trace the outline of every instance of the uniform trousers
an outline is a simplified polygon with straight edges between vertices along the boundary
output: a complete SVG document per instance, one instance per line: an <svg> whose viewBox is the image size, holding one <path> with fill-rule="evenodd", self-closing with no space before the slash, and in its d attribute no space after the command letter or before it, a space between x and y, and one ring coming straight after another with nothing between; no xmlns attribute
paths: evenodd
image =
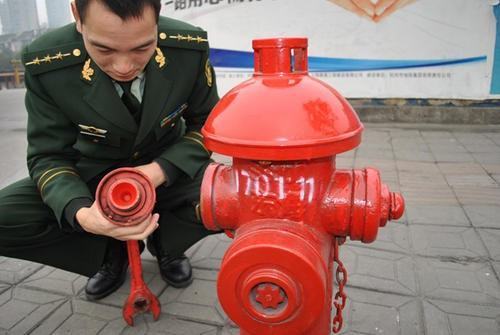
<svg viewBox="0 0 500 335"><path fill-rule="evenodd" d="M67 229L63 229L59 226L52 210L43 202L36 186L30 178L25 178L8 186L0 191L0 256L4 256L37 262L86 276L92 276L97 272L103 261L106 248L109 238L84 232L77 232ZM154 213L160 213L159 228L153 233L155 242L159 243L163 251L174 257L182 255L188 248L201 239L212 233L205 228L196 214L195 207L199 202L201 181L208 162L193 179L184 174L174 184L167 187L161 186L156 189L156 202ZM88 183L91 191L95 191L100 178L95 178Z"/></svg>

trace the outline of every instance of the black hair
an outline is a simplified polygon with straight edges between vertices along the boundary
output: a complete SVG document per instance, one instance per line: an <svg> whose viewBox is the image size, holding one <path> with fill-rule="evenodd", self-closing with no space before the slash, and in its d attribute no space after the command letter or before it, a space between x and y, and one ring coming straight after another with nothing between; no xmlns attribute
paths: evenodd
<svg viewBox="0 0 500 335"><path fill-rule="evenodd" d="M138 18L142 16L145 6L151 6L154 10L156 17L157 22L158 20L161 7L161 0L76 0L76 7L78 11L80 18L83 22L85 17L88 6L91 1L99 1L109 8L112 12L118 16L123 20L126 20L130 18Z"/></svg>

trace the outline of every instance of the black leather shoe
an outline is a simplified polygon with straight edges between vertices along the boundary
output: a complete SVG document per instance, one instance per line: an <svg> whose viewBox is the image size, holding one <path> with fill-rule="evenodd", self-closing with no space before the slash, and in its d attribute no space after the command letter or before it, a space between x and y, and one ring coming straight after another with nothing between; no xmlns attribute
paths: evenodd
<svg viewBox="0 0 500 335"><path fill-rule="evenodd" d="M102 266L97 273L88 279L85 289L86 296L88 300L93 301L101 299L116 291L125 282L128 265L128 256L125 242L113 241L108 244L108 245ZM144 249L144 243L139 240L139 247L141 254Z"/></svg>
<svg viewBox="0 0 500 335"><path fill-rule="evenodd" d="M170 257L166 255L162 257L158 257L158 261L161 277L170 285L176 288L183 288L188 286L193 282L192 273L192 268L189 259L184 255L177 257Z"/></svg>
<svg viewBox="0 0 500 335"><path fill-rule="evenodd" d="M148 238L147 245L148 249L154 257L156 256L158 263L161 276L168 284L176 288L183 288L188 286L193 282L192 273L192 268L189 259L184 255L177 257L173 257L165 253L158 251L152 238Z"/></svg>

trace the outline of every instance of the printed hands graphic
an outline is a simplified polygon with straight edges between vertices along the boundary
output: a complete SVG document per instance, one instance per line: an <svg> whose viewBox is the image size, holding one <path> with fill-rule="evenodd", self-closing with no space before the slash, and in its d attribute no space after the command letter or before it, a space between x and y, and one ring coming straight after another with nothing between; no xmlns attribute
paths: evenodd
<svg viewBox="0 0 500 335"><path fill-rule="evenodd" d="M417 0L327 0L333 3L360 16L371 20L375 22L379 22L397 10L410 4Z"/></svg>

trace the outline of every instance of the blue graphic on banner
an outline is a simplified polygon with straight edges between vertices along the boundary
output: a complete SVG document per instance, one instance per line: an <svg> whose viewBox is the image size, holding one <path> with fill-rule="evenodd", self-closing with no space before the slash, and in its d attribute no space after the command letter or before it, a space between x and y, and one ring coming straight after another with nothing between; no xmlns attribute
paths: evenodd
<svg viewBox="0 0 500 335"><path fill-rule="evenodd" d="M309 72L330 72L353 71L385 70L392 69L398 69L439 66L451 65L486 61L486 56L473 57L460 59L416 60L381 60L359 59L316 57L308 57ZM246 69L253 69L254 55L252 52L239 51L223 49L216 49L212 48L210 51L210 59L213 66L220 67Z"/></svg>

